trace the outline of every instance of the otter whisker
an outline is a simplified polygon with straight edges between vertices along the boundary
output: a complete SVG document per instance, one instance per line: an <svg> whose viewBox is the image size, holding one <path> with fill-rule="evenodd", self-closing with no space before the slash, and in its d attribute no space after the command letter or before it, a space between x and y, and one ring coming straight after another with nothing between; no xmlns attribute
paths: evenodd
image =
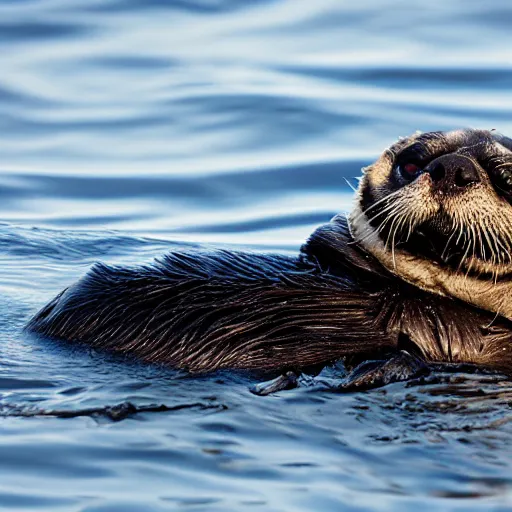
<svg viewBox="0 0 512 512"><path fill-rule="evenodd" d="M366 215L367 216L369 212L381 205L384 201L385 202L389 201L391 205L391 203L394 197L395 197L402 193L402 190L398 190L382 198L371 205L364 210L360 210L362 211L357 215L354 218L355 221L359 220Z"/></svg>
<svg viewBox="0 0 512 512"><path fill-rule="evenodd" d="M501 230L502 235L506 238L509 248L511 248L512 246L512 223L510 222L502 215L498 222L502 223L503 227Z"/></svg>
<svg viewBox="0 0 512 512"><path fill-rule="evenodd" d="M355 188L352 184L351 184L347 178L344 178L344 180L349 187L353 192L357 192L356 186Z"/></svg>
<svg viewBox="0 0 512 512"><path fill-rule="evenodd" d="M472 229L475 234L473 241L473 245L471 261L469 266L468 273L470 273L477 256L477 247L480 247L482 250L482 254L485 260L485 249L484 249L479 226L472 223ZM480 275L480 273L477 274Z"/></svg>
<svg viewBox="0 0 512 512"><path fill-rule="evenodd" d="M441 254L441 259L444 259L446 254L447 249L448 250L450 243L455 235L457 231L456 230L456 226L454 226L450 235L443 250Z"/></svg>
<svg viewBox="0 0 512 512"><path fill-rule="evenodd" d="M390 246L392 254L393 263L396 269L395 250L396 245L395 242L396 235L399 228L404 215L407 211L406 205L400 202L397 202L396 208L386 220L386 223L389 218L392 218L392 220L386 240L385 247L388 247L390 240L391 242ZM379 230L383 229L385 222L379 228Z"/></svg>
<svg viewBox="0 0 512 512"><path fill-rule="evenodd" d="M462 267L468 256L469 252L473 249L473 256L475 253L475 243L476 237L474 231L474 227L470 224L468 233L467 242L466 249L461 259L457 270L460 271ZM465 278L467 278L471 267L472 263L470 260L470 267L465 274Z"/></svg>
<svg viewBox="0 0 512 512"><path fill-rule="evenodd" d="M477 234L479 246L481 250L484 260L488 259L487 258L487 255L485 247L485 245L483 242L481 226L477 225L475 230ZM472 257L476 257L476 244L475 246L475 250Z"/></svg>
<svg viewBox="0 0 512 512"><path fill-rule="evenodd" d="M493 247L493 243L492 243L490 238L489 237L489 233L487 229L482 229L481 231L489 247L490 252L491 250L490 260L493 264L495 262L496 254Z"/></svg>
<svg viewBox="0 0 512 512"><path fill-rule="evenodd" d="M409 209L410 210L406 210L405 214L402 216L403 220L403 225L407 226L407 234L405 238L404 242L407 242L410 238L418 222L418 218L414 216L412 211Z"/></svg>
<svg viewBox="0 0 512 512"><path fill-rule="evenodd" d="M392 210L396 208L397 206L396 202L388 205L382 210L380 211L372 217L368 219L368 223L372 223L375 220L380 216L389 213L391 209Z"/></svg>
<svg viewBox="0 0 512 512"><path fill-rule="evenodd" d="M508 263L510 263L511 257L511 253L512 251L510 245L503 240L499 235L496 235L497 240L499 244L502 249L501 253L502 255L502 260L503 264Z"/></svg>
<svg viewBox="0 0 512 512"><path fill-rule="evenodd" d="M399 224L400 224L400 217L396 217L394 221L392 223L390 228L392 233L391 243L392 257L394 268L396 268L395 249L396 246L395 239ZM399 222L396 222L396 227L394 228L396 219Z"/></svg>
<svg viewBox="0 0 512 512"><path fill-rule="evenodd" d="M506 264L506 254L508 250L503 244L499 235L490 225L489 230L492 235L492 238L496 249L496 253L498 257L498 264Z"/></svg>
<svg viewBox="0 0 512 512"><path fill-rule="evenodd" d="M394 202L386 206L385 208L369 219L367 219L367 223L371 223L380 216L386 215L385 219L381 222L377 229L380 233L385 228L386 224L398 214L398 210L404 209L401 203L399 202ZM374 235L371 231L364 236L359 238L358 241L362 243L368 241ZM356 217L354 220L358 219Z"/></svg>
<svg viewBox="0 0 512 512"><path fill-rule="evenodd" d="M456 213L455 220L455 224L459 227L460 231L456 241L455 244L458 246L460 243L462 238L464 239L464 243L465 243L468 237L464 228L464 223L460 217L459 213L457 211Z"/></svg>
<svg viewBox="0 0 512 512"><path fill-rule="evenodd" d="M412 222L410 220L411 214L408 210L402 215L401 220L398 229L402 234L405 230L407 227L407 234L404 241L406 241L409 239L411 231L411 226Z"/></svg>

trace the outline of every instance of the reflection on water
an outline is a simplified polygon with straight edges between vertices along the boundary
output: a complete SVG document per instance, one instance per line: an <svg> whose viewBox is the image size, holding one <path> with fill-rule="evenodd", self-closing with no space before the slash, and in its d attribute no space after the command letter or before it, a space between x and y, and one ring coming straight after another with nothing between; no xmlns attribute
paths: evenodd
<svg viewBox="0 0 512 512"><path fill-rule="evenodd" d="M512 389L510 381L475 375L447 375L358 394L340 395L301 388L263 399L249 394L250 376L230 372L198 378L20 334L27 317L97 260L138 264L182 245L208 242L260 250L295 251L311 231L338 211L350 209L356 176L390 142L411 132L472 126L512 133L512 73L508 40L512 7L500 1L432 1L425 5L403 1L277 0L240 1L230 0L3 0L0 4L0 168L0 294L0 509L64 511L263 510L508 510L512 505Z"/></svg>

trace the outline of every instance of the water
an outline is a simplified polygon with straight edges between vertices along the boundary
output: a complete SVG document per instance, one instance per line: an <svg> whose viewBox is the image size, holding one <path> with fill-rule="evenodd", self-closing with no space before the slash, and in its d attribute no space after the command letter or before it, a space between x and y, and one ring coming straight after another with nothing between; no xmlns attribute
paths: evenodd
<svg viewBox="0 0 512 512"><path fill-rule="evenodd" d="M397 384L365 393L339 395L300 389L261 399L248 393L252 377L229 372L195 379L177 372L24 335L20 331L30 315L98 260L127 264L144 262L174 248L196 243L260 250L295 252L308 234L338 211L350 209L353 193L347 184L392 141L411 132L472 126L512 133L512 71L508 46L512 7L504 1L455 0L451 2L261 0L250 2L230 0L1 0L0 5L0 294L0 510L116 512L178 510L211 511L508 510L512 509L512 382L480 376L439 376L427 383ZM129 402L143 412L115 416L116 407ZM52 411L69 412L70 418L52 418Z"/></svg>

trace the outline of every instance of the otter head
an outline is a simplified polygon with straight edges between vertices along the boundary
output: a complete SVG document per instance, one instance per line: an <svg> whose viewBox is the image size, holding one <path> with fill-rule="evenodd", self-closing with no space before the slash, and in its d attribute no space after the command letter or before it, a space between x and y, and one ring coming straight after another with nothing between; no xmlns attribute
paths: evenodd
<svg viewBox="0 0 512 512"><path fill-rule="evenodd" d="M436 132L413 135L394 144L372 165L365 169L359 188L356 206L350 217L350 226L355 240L374 256L390 271L405 280L421 288L435 293L458 298L479 307L512 319L512 140L495 132L468 129L449 132Z"/></svg>

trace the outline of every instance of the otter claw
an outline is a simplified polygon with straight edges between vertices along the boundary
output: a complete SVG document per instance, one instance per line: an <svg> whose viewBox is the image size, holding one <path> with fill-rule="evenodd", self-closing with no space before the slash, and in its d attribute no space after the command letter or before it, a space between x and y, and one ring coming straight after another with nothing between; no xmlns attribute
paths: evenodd
<svg viewBox="0 0 512 512"><path fill-rule="evenodd" d="M381 387L394 382L404 381L430 374L430 368L420 359L403 350L399 353L388 360L367 361L360 364L345 378L340 382L334 384L323 380L322 384L332 391L351 391Z"/></svg>
<svg viewBox="0 0 512 512"><path fill-rule="evenodd" d="M266 396L273 393L284 390L292 389L298 387L298 377L296 373L289 371L272 380L257 384L251 387L250 390L253 394L260 396Z"/></svg>
<svg viewBox="0 0 512 512"><path fill-rule="evenodd" d="M405 381L430 374L430 369L424 361L403 350L387 360L380 360L366 361L360 364L342 379L324 379L316 377L306 380L304 375L299 379L297 373L290 371L272 380L251 386L250 390L254 395L265 396L279 391L297 388L300 384L318 389L318 385L325 390L339 392L348 392L376 388L395 382Z"/></svg>

